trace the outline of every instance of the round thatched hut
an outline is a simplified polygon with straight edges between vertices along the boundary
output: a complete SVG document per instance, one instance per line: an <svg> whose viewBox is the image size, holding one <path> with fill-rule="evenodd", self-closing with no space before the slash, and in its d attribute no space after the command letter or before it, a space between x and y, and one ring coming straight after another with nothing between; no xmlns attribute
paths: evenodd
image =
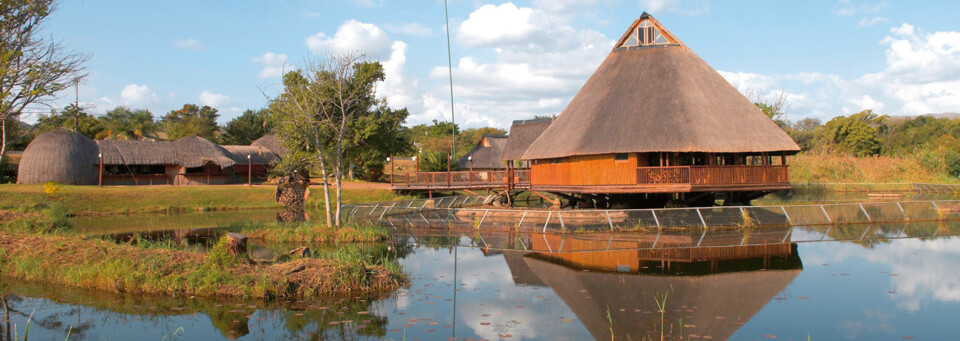
<svg viewBox="0 0 960 341"><path fill-rule="evenodd" d="M284 148L281 141L277 136L272 134L268 134L261 137L253 141L250 146L260 147L265 148L281 157L286 154L286 148Z"/></svg>
<svg viewBox="0 0 960 341"><path fill-rule="evenodd" d="M93 140L79 133L62 129L43 133L35 138L27 147L23 153L18 170L18 184L40 184L51 181L56 181L64 184L77 185L90 185L97 184L98 178L98 146Z"/></svg>

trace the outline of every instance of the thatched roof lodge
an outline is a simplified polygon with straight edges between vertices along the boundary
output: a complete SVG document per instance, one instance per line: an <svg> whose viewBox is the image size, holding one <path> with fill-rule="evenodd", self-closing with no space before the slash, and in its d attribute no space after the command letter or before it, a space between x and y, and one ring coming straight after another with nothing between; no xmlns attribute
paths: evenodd
<svg viewBox="0 0 960 341"><path fill-rule="evenodd" d="M506 169L506 164L501 161L501 157L508 138L506 135L502 135L484 134L472 150L458 160L459 168L464 170L468 169L477 170L499 170Z"/></svg>
<svg viewBox="0 0 960 341"><path fill-rule="evenodd" d="M521 160L524 153L543 132L549 127L554 118L540 118L542 119L522 120L517 120L513 121L510 130L510 134L500 158L505 161L516 161Z"/></svg>
<svg viewBox="0 0 960 341"><path fill-rule="evenodd" d="M92 140L78 133L62 129L43 133L33 140L24 151L18 172L18 184L39 184L54 180L65 184L88 185L136 185L165 184L184 185L242 183L265 180L269 166L280 160L279 154L264 146L221 146L203 138L195 136L185 137L173 142L146 141Z"/></svg>
<svg viewBox="0 0 960 341"><path fill-rule="evenodd" d="M785 156L800 151L798 145L770 119L695 53L649 14L645 13L627 29L603 62L562 112L523 152L521 159L531 161L531 189L561 193L618 194L741 191L765 191L789 188ZM508 146L505 158L511 158L514 150ZM521 134L511 130L511 139Z"/></svg>

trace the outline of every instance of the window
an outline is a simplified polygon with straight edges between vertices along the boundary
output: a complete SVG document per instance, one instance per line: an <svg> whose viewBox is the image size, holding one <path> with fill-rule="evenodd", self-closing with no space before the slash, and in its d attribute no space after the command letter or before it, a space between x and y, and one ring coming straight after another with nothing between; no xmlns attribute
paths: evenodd
<svg viewBox="0 0 960 341"><path fill-rule="evenodd" d="M627 153L615 153L614 156L614 160L617 161L624 161L629 160L629 154Z"/></svg>
<svg viewBox="0 0 960 341"><path fill-rule="evenodd" d="M631 33L620 47L642 46L649 45L657 45L670 44L671 42L650 20L644 20L638 25L637 29L632 32Z"/></svg>
<svg viewBox="0 0 960 341"><path fill-rule="evenodd" d="M186 168L185 173L188 174L203 174L204 172L204 168L206 167L200 166L202 167L198 167Z"/></svg>

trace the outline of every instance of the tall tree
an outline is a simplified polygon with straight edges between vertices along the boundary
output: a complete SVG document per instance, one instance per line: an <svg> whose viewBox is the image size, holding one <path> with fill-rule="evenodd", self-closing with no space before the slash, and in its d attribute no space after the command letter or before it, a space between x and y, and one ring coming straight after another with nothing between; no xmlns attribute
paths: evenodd
<svg viewBox="0 0 960 341"><path fill-rule="evenodd" d="M270 133L272 127L268 115L268 111L263 109L255 111L248 109L241 115L229 121L224 128L224 132L220 139L223 144L236 145L248 145L253 141L265 135Z"/></svg>
<svg viewBox="0 0 960 341"><path fill-rule="evenodd" d="M11 119L21 120L26 108L36 105L43 105L54 99L56 93L77 83L85 76L83 65L89 56L68 51L62 43L45 39L41 31L44 23L55 7L55 0L0 0L0 162L3 159L7 146L13 143L12 139L8 139L7 130Z"/></svg>
<svg viewBox="0 0 960 341"><path fill-rule="evenodd" d="M186 104L180 109L171 111L160 120L160 125L172 141L183 137L195 135L210 140L214 140L217 136L219 129L216 120L219 116L217 109L207 106L199 107L194 104Z"/></svg>
<svg viewBox="0 0 960 341"><path fill-rule="evenodd" d="M859 156L867 156L878 155L881 149L881 143L879 136L886 128L885 122L886 116L874 114L870 109L846 117L840 116L830 120L824 125L822 137L829 143L837 148L837 150Z"/></svg>
<svg viewBox="0 0 960 341"><path fill-rule="evenodd" d="M136 140L151 135L157 131L157 127L152 114L149 110L143 109L132 109L123 106L119 106L107 112L104 116L100 118L103 129L101 133L97 135L97 139L114 139L125 140L132 139Z"/></svg>
<svg viewBox="0 0 960 341"><path fill-rule="evenodd" d="M364 62L361 55L333 53L323 60L306 62L303 68L290 72L284 76L284 91L274 102L274 114L278 115L279 131L284 139L303 138L314 148L324 176L323 186L328 218L326 222L331 223L330 195L326 167L328 158L332 159L332 170L336 187L336 205L332 219L333 225L341 226L342 189L341 184L345 166L345 148L349 146L354 121L372 109L377 103L374 92L374 85L384 79L383 67L377 62Z"/></svg>

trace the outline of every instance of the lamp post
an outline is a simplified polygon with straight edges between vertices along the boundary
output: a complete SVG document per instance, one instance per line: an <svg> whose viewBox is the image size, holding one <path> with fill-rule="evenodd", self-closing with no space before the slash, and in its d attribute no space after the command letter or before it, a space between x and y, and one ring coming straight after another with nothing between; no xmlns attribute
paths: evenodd
<svg viewBox="0 0 960 341"><path fill-rule="evenodd" d="M393 187L394 179L394 168L392 156L393 155L389 156L388 156L386 160L390 165L391 169L390 178L391 187Z"/></svg>
<svg viewBox="0 0 960 341"><path fill-rule="evenodd" d="M473 163L473 160L472 155L468 155L467 158L469 165L468 180L468 185L472 186Z"/></svg>
<svg viewBox="0 0 960 341"><path fill-rule="evenodd" d="M252 166L251 155L248 154L247 156L248 162L248 187L251 186L252 186Z"/></svg>
<svg viewBox="0 0 960 341"><path fill-rule="evenodd" d="M452 158L452 155L448 153L447 162L447 177L448 187L450 187L452 178L451 169L450 163Z"/></svg>
<svg viewBox="0 0 960 341"><path fill-rule="evenodd" d="M102 153L100 153L98 154L99 164L98 182L98 186L102 188L102 184L103 166Z"/></svg>
<svg viewBox="0 0 960 341"><path fill-rule="evenodd" d="M415 171L418 172L419 172L419 161L417 156L413 156L412 158L415 163Z"/></svg>
<svg viewBox="0 0 960 341"><path fill-rule="evenodd" d="M469 165L469 169L472 173L473 169L473 160L472 155L469 155L468 158Z"/></svg>

